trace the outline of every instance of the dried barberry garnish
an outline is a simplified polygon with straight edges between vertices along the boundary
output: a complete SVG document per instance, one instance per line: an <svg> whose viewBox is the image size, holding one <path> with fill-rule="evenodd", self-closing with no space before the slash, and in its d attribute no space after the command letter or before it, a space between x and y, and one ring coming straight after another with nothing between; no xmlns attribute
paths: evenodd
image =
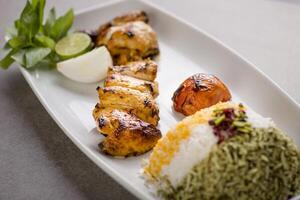
<svg viewBox="0 0 300 200"><path fill-rule="evenodd" d="M238 134L250 132L252 129L251 124L247 121L247 117L243 107L241 103L238 109L230 108L220 109L214 110L213 119L209 120L209 125L212 126L214 134L219 138L218 143L220 143L229 138L233 136Z"/></svg>

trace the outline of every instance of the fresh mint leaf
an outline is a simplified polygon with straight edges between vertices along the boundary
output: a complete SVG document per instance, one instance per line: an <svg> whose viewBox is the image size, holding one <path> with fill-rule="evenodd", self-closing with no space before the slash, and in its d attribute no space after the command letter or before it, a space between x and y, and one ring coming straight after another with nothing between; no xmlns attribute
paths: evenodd
<svg viewBox="0 0 300 200"><path fill-rule="evenodd" d="M25 16L32 12L33 10L32 6L32 2L28 1L27 2L24 8L21 13L20 19L25 18Z"/></svg>
<svg viewBox="0 0 300 200"><path fill-rule="evenodd" d="M26 62L26 68L30 68L35 66L35 65L41 61L51 53L51 49L50 48L42 47L33 47L31 48L26 50L25 56Z"/></svg>
<svg viewBox="0 0 300 200"><path fill-rule="evenodd" d="M8 42L6 42L3 47L3 50L10 50L11 48Z"/></svg>
<svg viewBox="0 0 300 200"><path fill-rule="evenodd" d="M30 2L28 1L22 13L18 23L19 35L25 35L29 41L30 43L35 34L37 34L40 29L42 21L41 23L43 16L42 17L43 11L41 14L40 11L44 6L43 0L33 0Z"/></svg>
<svg viewBox="0 0 300 200"><path fill-rule="evenodd" d="M16 20L14 24L15 24L16 29L18 30L18 34L19 36L22 35L26 36L28 39L28 30L26 26L26 24L25 26L21 20L23 15L25 15L25 13L29 12L29 11L31 7L30 8L30 4L28 1L24 9L23 10L21 15L19 19Z"/></svg>
<svg viewBox="0 0 300 200"><path fill-rule="evenodd" d="M41 26L43 23L44 12L45 4L45 0L39 0L39 4L38 7L39 5L38 9L39 23L39 24L42 29L42 26Z"/></svg>
<svg viewBox="0 0 300 200"><path fill-rule="evenodd" d="M16 49L25 47L27 44L27 42L25 36L17 36L13 38L11 38L8 42L9 46L12 48Z"/></svg>
<svg viewBox="0 0 300 200"><path fill-rule="evenodd" d="M39 23L38 14L39 13L35 12L34 8L30 2L28 1L23 11L22 12L20 19L18 21L18 27L17 27L19 30L18 34L21 35L26 35L28 38L30 40L32 36L33 35L37 33L39 28Z"/></svg>
<svg viewBox="0 0 300 200"><path fill-rule="evenodd" d="M25 56L25 52L27 51L23 50L19 50L19 51L12 55L11 58L18 63L23 66L27 65L26 64L25 61L26 63Z"/></svg>
<svg viewBox="0 0 300 200"><path fill-rule="evenodd" d="M74 18L74 14L73 9L70 9L65 15L58 18L54 23L51 30L50 35L55 41L57 41L67 34L68 30L69 30L73 23Z"/></svg>
<svg viewBox="0 0 300 200"><path fill-rule="evenodd" d="M38 43L43 46L46 47L50 48L50 49L54 50L55 46L55 41L51 38L47 36L43 35L36 35L35 38L37 42Z"/></svg>
<svg viewBox="0 0 300 200"><path fill-rule="evenodd" d="M44 34L48 36L49 36L54 23L55 23L56 19L56 12L54 6L49 12L46 22L44 26Z"/></svg>
<svg viewBox="0 0 300 200"><path fill-rule="evenodd" d="M38 5L39 1L40 0L30 0L31 6L34 10Z"/></svg>
<svg viewBox="0 0 300 200"><path fill-rule="evenodd" d="M15 61L10 57L15 53L16 53L17 50L12 49L0 62L0 67L4 69L10 68L8 67Z"/></svg>
<svg viewBox="0 0 300 200"><path fill-rule="evenodd" d="M4 37L5 41L8 41L13 38L17 36L18 35L18 31L15 26L13 26L8 28L7 27L5 34L5 39Z"/></svg>

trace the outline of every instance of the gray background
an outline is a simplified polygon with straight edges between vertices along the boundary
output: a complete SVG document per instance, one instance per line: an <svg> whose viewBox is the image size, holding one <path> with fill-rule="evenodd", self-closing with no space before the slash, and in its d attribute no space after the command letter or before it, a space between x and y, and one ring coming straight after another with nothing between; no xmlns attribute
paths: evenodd
<svg viewBox="0 0 300 200"><path fill-rule="evenodd" d="M70 199L74 200L81 199L134 199L134 197L125 190L103 172L84 155L64 134L50 117L34 95L15 65L7 71L0 71L0 199ZM151 0L155 3L213 35L238 52L253 63L270 77L299 103L300 97L300 1L296 0L208 0L204 1L194 0ZM0 0L0 34L2 47L4 29L17 17L26 0ZM55 5L60 13L72 6L76 10L104 2L109 0L48 0L48 8Z"/></svg>

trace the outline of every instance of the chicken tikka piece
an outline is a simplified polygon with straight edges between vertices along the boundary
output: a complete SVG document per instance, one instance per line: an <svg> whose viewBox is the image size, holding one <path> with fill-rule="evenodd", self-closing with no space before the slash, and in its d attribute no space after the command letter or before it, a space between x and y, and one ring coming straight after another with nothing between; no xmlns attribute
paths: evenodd
<svg viewBox="0 0 300 200"><path fill-rule="evenodd" d="M153 57L159 54L159 48L158 44L157 35L148 23L149 19L147 15L144 11L134 11L115 18L109 22L101 26L98 31L98 35L96 41L96 45L99 46L105 45L109 51L112 56L115 65L122 65L128 62L141 60Z"/></svg>
<svg viewBox="0 0 300 200"><path fill-rule="evenodd" d="M140 119L135 116L123 111L118 110L120 109L108 108L102 108L98 103L94 110L93 116L95 118L98 130L107 138L99 144L100 150L105 153L113 156L124 157L138 155L142 154L152 149L161 137L161 133L155 126Z"/></svg>

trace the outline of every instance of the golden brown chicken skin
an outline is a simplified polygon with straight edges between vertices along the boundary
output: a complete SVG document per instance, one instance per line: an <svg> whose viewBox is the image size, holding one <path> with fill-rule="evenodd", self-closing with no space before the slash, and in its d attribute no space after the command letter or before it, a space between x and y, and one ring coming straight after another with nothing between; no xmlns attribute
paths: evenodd
<svg viewBox="0 0 300 200"><path fill-rule="evenodd" d="M173 106L176 111L184 114L185 115L191 115L200 110L211 106L219 102L223 102L231 100L231 96L230 92L222 81L215 76L207 74L200 73L192 76L185 80L179 87L175 92L172 99L173 101Z"/></svg>
<svg viewBox="0 0 300 200"><path fill-rule="evenodd" d="M126 63L132 61L142 60L146 58L155 56L155 55L159 54L159 50L157 38L156 34L151 27L147 24L148 18L145 12L141 11L134 11L136 12L129 13L123 16L118 17L114 19L110 22L105 24L100 27L96 43L98 47L99 46L105 45L108 49L113 58L114 64L117 65L121 65Z"/></svg>
<svg viewBox="0 0 300 200"><path fill-rule="evenodd" d="M99 145L100 150L103 152L113 156L120 156L124 157L134 155L138 155L146 152L152 149L156 145L157 140L161 138L161 132L154 126L137 118L135 116L120 110L114 109L100 108L102 107L96 105L94 112L95 114L94 116L96 121L98 130L107 137Z"/></svg>
<svg viewBox="0 0 300 200"><path fill-rule="evenodd" d="M104 85L106 87L115 86L119 86L127 88L132 89L151 94L154 98L158 96L158 83L156 82L152 82L139 79L124 75L122 75L117 73L115 74L110 74L106 79Z"/></svg>
<svg viewBox="0 0 300 200"><path fill-rule="evenodd" d="M159 110L157 105L153 98L150 94L127 88L118 86L112 86L103 88L99 87L97 88L99 96L100 102L101 107L107 108L105 107L113 108L121 110L126 111L151 124L157 126L159 119Z"/></svg>
<svg viewBox="0 0 300 200"><path fill-rule="evenodd" d="M115 129L109 123L104 123L104 121L110 121L109 117L111 117L111 112L116 109L112 108L108 108L110 107L105 108L103 107L98 103L97 102L93 111L93 117L96 122L97 128L97 129L102 135L106 136L114 132ZM103 125L105 124L105 126Z"/></svg>
<svg viewBox="0 0 300 200"><path fill-rule="evenodd" d="M113 26L120 25L130 22L135 21L141 21L147 23L149 22L149 19L145 11L137 10L133 11L132 11L124 15L118 16L114 18L111 22L111 23Z"/></svg>
<svg viewBox="0 0 300 200"><path fill-rule="evenodd" d="M140 61L130 62L125 65L117 66L113 66L109 67L108 71L108 75L118 73L140 79L153 82L155 79L157 74L157 70L158 68L157 63L149 59L142 61Z"/></svg>
<svg viewBox="0 0 300 200"><path fill-rule="evenodd" d="M147 15L144 11L142 11L136 10L138 11L134 11L127 13L127 14L115 17L114 19L107 23L106 23L99 27L98 34L99 32L98 39L99 40L100 40L106 35L109 28L113 26L123 25L124 24L130 22L137 21L141 21L147 23L148 23L149 19Z"/></svg>

